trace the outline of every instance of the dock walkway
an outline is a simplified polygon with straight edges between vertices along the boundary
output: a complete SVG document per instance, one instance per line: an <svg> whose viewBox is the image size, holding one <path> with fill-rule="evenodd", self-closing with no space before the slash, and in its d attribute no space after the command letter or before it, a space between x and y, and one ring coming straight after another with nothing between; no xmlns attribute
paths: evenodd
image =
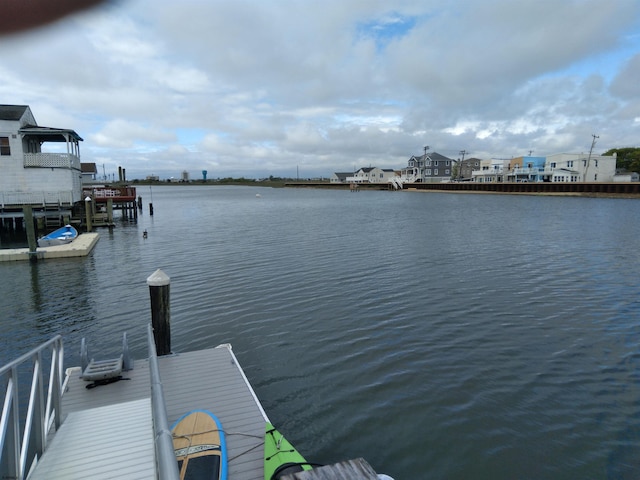
<svg viewBox="0 0 640 480"><path fill-rule="evenodd" d="M127 464L126 472L132 472L130 459L138 457L140 464L135 478L156 478L153 449L153 432L151 423L149 360L135 360L133 370L123 372L123 380L87 389L88 383L80 378L80 368L71 369L67 388L62 397L62 412L66 417L50 448L46 450L30 479L130 478L119 473L118 468ZM226 436L228 459L228 479L263 480L263 451L265 423L268 419L236 359L230 345L221 345L215 348L159 357L158 362L163 387L169 425L189 411L196 409L210 410L220 419ZM76 448L69 448L69 437L75 437ZM106 434L109 438L109 450L104 451ZM55 448L64 442L68 448ZM74 427L81 424L85 427L80 430ZM140 455L132 455L132 451L138 451Z"/></svg>
<svg viewBox="0 0 640 480"><path fill-rule="evenodd" d="M48 247L38 247L35 253L30 253L28 248L0 249L0 262L17 261L29 260L32 255L36 256L38 260L43 259L74 257L86 256L92 251L99 239L99 233L82 233L75 240L68 244Z"/></svg>

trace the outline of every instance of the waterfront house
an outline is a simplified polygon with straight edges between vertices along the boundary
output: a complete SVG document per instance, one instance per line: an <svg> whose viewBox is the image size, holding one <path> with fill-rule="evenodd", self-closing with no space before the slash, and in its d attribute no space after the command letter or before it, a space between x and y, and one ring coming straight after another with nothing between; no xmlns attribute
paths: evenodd
<svg viewBox="0 0 640 480"><path fill-rule="evenodd" d="M347 183L347 178L354 175L353 174L352 172L335 172L331 175L330 179L330 183Z"/></svg>
<svg viewBox="0 0 640 480"><path fill-rule="evenodd" d="M409 182L438 183L450 180L452 175L452 166L453 162L451 159L436 152L429 153L425 152L425 154L420 156L413 156L409 159L407 167L402 169L401 176L405 182Z"/></svg>
<svg viewBox="0 0 640 480"><path fill-rule="evenodd" d="M632 172L617 170L613 180L615 182L620 182L624 183L629 182L640 182L640 174L636 172Z"/></svg>
<svg viewBox="0 0 640 480"><path fill-rule="evenodd" d="M468 181L472 180L473 172L480 169L480 165L481 159L473 157L471 158L457 161L458 166L456 180L461 181Z"/></svg>
<svg viewBox="0 0 640 480"><path fill-rule="evenodd" d="M79 148L79 143L83 139L72 129L38 126L29 106L19 105L0 105L0 168L2 173L0 177L0 196L1 208L29 205L45 207L50 206L70 206L82 199L82 175ZM51 152L45 151L52 144ZM63 148L57 148L61 143Z"/></svg>
<svg viewBox="0 0 640 480"><path fill-rule="evenodd" d="M560 153L546 157L545 169L550 172L551 182L613 182L616 168L617 155L610 156L582 154Z"/></svg>
<svg viewBox="0 0 640 480"><path fill-rule="evenodd" d="M480 169L472 172L473 180L478 183L499 183L505 181L505 177L508 171L510 160L497 159L480 160Z"/></svg>
<svg viewBox="0 0 640 480"><path fill-rule="evenodd" d="M346 180L349 183L382 183L387 184L392 178L396 176L394 169L384 169L377 167L367 167L365 168L361 168L355 172L352 176L347 177Z"/></svg>
<svg viewBox="0 0 640 480"><path fill-rule="evenodd" d="M526 182L576 183L583 182L610 182L614 181L616 163L616 155L611 156L563 153L559 153L545 157L518 157L507 160L499 159L481 160L480 170L472 172L474 181L480 183Z"/></svg>
<svg viewBox="0 0 640 480"><path fill-rule="evenodd" d="M97 171L97 165L93 162L88 163L81 163L82 183L85 184L90 184L96 181Z"/></svg>
<svg viewBox="0 0 640 480"><path fill-rule="evenodd" d="M512 159L509 163L506 179L507 182L537 182L550 181L551 173L545 170L546 157L519 156Z"/></svg>

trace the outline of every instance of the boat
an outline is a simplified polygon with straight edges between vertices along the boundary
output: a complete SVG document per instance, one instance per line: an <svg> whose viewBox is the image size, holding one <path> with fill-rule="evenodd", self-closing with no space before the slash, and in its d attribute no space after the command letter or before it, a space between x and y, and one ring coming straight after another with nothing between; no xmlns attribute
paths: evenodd
<svg viewBox="0 0 640 480"><path fill-rule="evenodd" d="M73 226L69 225L64 226L38 239L37 243L39 247L44 247L57 246L66 244L70 243L77 238L78 234L77 230Z"/></svg>
<svg viewBox="0 0 640 480"><path fill-rule="evenodd" d="M286 475L306 470L311 470L314 465L309 463L305 459L292 445L271 423L267 422L265 431L264 452L264 476L265 480L277 480Z"/></svg>
<svg viewBox="0 0 640 480"><path fill-rule="evenodd" d="M212 413L206 410L195 410L186 414L177 420L172 428L173 445L178 464L180 480L192 479L227 480L227 456L225 436L219 419Z"/></svg>

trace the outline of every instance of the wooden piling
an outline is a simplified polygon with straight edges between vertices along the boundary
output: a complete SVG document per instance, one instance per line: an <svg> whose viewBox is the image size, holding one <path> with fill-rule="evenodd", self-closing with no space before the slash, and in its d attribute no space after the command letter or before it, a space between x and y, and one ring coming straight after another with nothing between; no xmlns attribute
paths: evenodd
<svg viewBox="0 0 640 480"><path fill-rule="evenodd" d="M152 319L152 324L157 353L158 356L167 355L171 353L170 310L170 279L160 268L147 278L147 283L149 287Z"/></svg>
<svg viewBox="0 0 640 480"><path fill-rule="evenodd" d="M33 211L31 205L24 205L23 210L24 220L26 228L28 244L29 252L30 255L29 258L31 262L37 262L37 257L36 253L37 247L37 243L35 231L35 227L33 217Z"/></svg>
<svg viewBox="0 0 640 480"><path fill-rule="evenodd" d="M91 197L87 196L85 199L85 203L86 225L86 231L91 233L92 229L92 213L91 208L92 210L91 201Z"/></svg>
<svg viewBox="0 0 640 480"><path fill-rule="evenodd" d="M113 199L109 198L107 201L107 219L108 227L110 231L112 230L114 225L113 218Z"/></svg>

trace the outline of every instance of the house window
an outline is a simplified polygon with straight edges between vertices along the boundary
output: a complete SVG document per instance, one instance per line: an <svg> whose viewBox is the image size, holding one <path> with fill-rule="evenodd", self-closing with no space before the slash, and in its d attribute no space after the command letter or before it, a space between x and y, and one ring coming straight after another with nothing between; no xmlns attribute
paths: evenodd
<svg viewBox="0 0 640 480"><path fill-rule="evenodd" d="M7 137L0 137L0 155L5 156L10 156L11 154L9 142L9 138Z"/></svg>
<svg viewBox="0 0 640 480"><path fill-rule="evenodd" d="M597 169L598 165L598 160L595 160L595 166Z"/></svg>
<svg viewBox="0 0 640 480"><path fill-rule="evenodd" d="M434 161L434 166L438 166L438 161Z"/></svg>
<svg viewBox="0 0 640 480"><path fill-rule="evenodd" d="M430 176L431 174L431 169L426 169L425 171L425 175Z"/></svg>
<svg viewBox="0 0 640 480"><path fill-rule="evenodd" d="M572 168L573 166L573 161L567 161L567 166L568 168Z"/></svg>
<svg viewBox="0 0 640 480"><path fill-rule="evenodd" d="M445 172L446 175L449 175L450 174L450 170L448 169L446 169Z"/></svg>
<svg viewBox="0 0 640 480"><path fill-rule="evenodd" d="M438 169L434 169L434 175L438 175Z"/></svg>
<svg viewBox="0 0 640 480"><path fill-rule="evenodd" d="M379 175L379 179L380 177L382 180L383 176L383 173L380 173Z"/></svg>
<svg viewBox="0 0 640 480"><path fill-rule="evenodd" d="M551 168L556 168L556 163L554 162L553 161L550 165Z"/></svg>

